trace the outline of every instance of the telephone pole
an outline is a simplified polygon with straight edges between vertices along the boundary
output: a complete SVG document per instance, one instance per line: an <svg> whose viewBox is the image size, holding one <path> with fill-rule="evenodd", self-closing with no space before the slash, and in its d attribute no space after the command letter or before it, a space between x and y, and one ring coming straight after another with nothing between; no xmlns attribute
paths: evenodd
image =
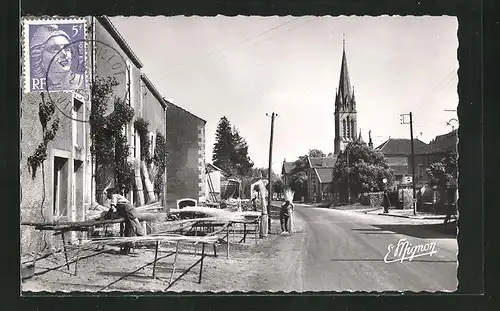
<svg viewBox="0 0 500 311"><path fill-rule="evenodd" d="M267 218L268 226L268 233L272 232L271 231L271 220L270 213L272 197L272 150L273 144L274 128L274 124L275 118L277 114L273 112L271 115L271 127L270 136L269 157L268 178L268 188L269 186L268 195L268 203L267 208L268 220ZM266 113L266 117L270 115Z"/></svg>
<svg viewBox="0 0 500 311"><path fill-rule="evenodd" d="M401 117L401 124L410 124L411 148L412 169L412 182L413 198L412 202L413 210L413 214L416 215L416 198L415 177L415 164L414 149L413 128L412 112L409 112L409 114L402 114ZM409 115L409 123L405 123L404 117Z"/></svg>
<svg viewBox="0 0 500 311"><path fill-rule="evenodd" d="M350 205L350 190L349 173L349 151L347 145L345 152L346 150L347 167L347 187L348 201L348 205Z"/></svg>

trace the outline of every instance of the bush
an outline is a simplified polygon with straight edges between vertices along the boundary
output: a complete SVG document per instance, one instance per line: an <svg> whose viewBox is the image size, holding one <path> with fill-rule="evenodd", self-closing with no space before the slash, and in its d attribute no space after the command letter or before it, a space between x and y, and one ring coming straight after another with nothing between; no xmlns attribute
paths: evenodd
<svg viewBox="0 0 500 311"><path fill-rule="evenodd" d="M374 192L372 193L363 193L360 197L359 201L362 205L369 206L383 206L384 194L383 192Z"/></svg>

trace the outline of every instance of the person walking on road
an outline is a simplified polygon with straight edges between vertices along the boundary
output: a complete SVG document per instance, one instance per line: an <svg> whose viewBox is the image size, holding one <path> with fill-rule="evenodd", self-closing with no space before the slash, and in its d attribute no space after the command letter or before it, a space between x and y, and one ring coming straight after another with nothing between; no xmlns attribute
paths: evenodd
<svg viewBox="0 0 500 311"><path fill-rule="evenodd" d="M288 200L286 200L284 204L281 206L280 213L280 222L282 231L282 235L284 233L289 233L289 221L291 214L293 211L293 204Z"/></svg>

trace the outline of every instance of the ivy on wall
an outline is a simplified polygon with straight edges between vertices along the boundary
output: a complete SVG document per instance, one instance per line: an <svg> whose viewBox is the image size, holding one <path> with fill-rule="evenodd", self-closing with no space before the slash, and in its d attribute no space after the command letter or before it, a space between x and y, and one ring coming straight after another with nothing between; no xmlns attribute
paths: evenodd
<svg viewBox="0 0 500 311"><path fill-rule="evenodd" d="M37 169L41 166L47 157L47 149L48 143L54 139L59 128L59 120L58 115L54 116L55 110L55 104L51 101L45 101L44 95L42 92L41 97L42 100L39 104L39 119L42 126L42 133L43 140L38 146L35 151L32 155L28 157L27 161L29 165L28 167L31 171L33 180L36 176ZM49 123L51 124L47 129Z"/></svg>
<svg viewBox="0 0 500 311"><path fill-rule="evenodd" d="M156 175L154 182L154 188L156 193L158 194L162 193L164 184L164 176L163 172L167 166L167 161L168 157L166 140L164 135L157 130L156 135L155 153L153 159L154 164L157 168L158 173Z"/></svg>
<svg viewBox="0 0 500 311"><path fill-rule="evenodd" d="M133 164L128 161L130 151L127 139L123 132L124 127L130 123L134 115L134 110L121 99L117 97L113 97L113 89L118 83L115 77L109 77L107 78L96 78L92 88L92 102L91 113L89 118L90 126L90 133L92 141L91 152L98 167L105 168L109 168L113 175L115 187L124 193L129 192L132 188L134 176L133 168ZM114 108L112 113L106 115L109 103L112 98ZM96 178L97 186L102 189L107 181Z"/></svg>

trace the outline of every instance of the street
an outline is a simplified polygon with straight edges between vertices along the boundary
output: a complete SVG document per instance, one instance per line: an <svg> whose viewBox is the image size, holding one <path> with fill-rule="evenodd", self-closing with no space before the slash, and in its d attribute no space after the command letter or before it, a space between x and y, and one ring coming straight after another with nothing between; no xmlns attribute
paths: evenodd
<svg viewBox="0 0 500 311"><path fill-rule="evenodd" d="M296 232L289 236L279 237L276 246L277 259L272 261L276 274L265 278L259 277L261 289L274 291L377 291L455 291L457 284L457 242L453 237L427 228L427 226L410 219L365 214L360 212L307 207L302 205L296 205L295 214L295 222ZM407 239L413 246L436 241L436 253L431 256L421 256L409 261L386 263L384 259L390 244L396 245L401 238ZM276 224L273 230L278 229Z"/></svg>

